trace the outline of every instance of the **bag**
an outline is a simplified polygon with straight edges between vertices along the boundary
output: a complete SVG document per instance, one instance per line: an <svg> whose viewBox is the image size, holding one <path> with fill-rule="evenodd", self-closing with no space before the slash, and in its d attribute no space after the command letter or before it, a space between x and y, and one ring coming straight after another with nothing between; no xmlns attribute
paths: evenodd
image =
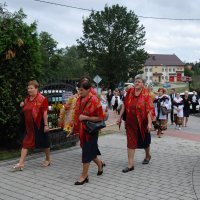
<svg viewBox="0 0 200 200"><path fill-rule="evenodd" d="M163 115L167 115L167 114L171 113L171 109L167 109L166 107L161 106L161 111Z"/></svg>
<svg viewBox="0 0 200 200"><path fill-rule="evenodd" d="M107 127L106 126L105 122L103 121L97 122L85 121L85 122L87 129L88 133L91 135L97 132L103 128Z"/></svg>

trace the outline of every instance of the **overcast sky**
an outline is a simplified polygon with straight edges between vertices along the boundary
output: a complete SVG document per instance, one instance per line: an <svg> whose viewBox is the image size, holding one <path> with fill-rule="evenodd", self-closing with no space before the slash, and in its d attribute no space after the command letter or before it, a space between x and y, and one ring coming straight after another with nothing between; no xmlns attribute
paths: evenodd
<svg viewBox="0 0 200 200"><path fill-rule="evenodd" d="M141 23L145 27L146 35L146 43L145 48L148 53L167 54L176 54L182 61L191 62L200 61L200 21L182 21L160 20L139 18ZM90 12L52 5L38 2L31 0L0 0L1 3L6 2L8 11L16 11L23 7L24 12L28 15L27 22L29 23L36 20L38 24L38 32L45 31L51 34L54 39L59 43L59 47L64 47L76 44L76 40L82 36L82 18L88 16ZM132 10L139 16L148 16L170 18L187 18L200 19L200 14L199 10L200 6L200 0L124 0L59 0L46 0L48 1L78 7L97 10L103 10L105 5L111 6L118 3L120 5L126 6L128 10Z"/></svg>

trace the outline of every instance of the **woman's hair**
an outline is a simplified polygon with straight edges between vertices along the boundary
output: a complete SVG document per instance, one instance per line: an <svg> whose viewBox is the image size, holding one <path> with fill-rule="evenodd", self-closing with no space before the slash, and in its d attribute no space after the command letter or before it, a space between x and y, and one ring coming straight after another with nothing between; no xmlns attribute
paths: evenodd
<svg viewBox="0 0 200 200"><path fill-rule="evenodd" d="M143 74L139 74L135 76L135 80L139 80L138 79L142 80L142 81L145 86L146 80Z"/></svg>
<svg viewBox="0 0 200 200"><path fill-rule="evenodd" d="M32 80L28 82L28 86L32 85L36 88L40 87L39 86L39 84L36 80Z"/></svg>
<svg viewBox="0 0 200 200"><path fill-rule="evenodd" d="M89 80L87 79L80 79L80 80L77 85L78 88L82 88L86 90L90 89L91 88L91 84Z"/></svg>
<svg viewBox="0 0 200 200"><path fill-rule="evenodd" d="M162 91L164 95L165 92L165 89L164 88L160 88L159 87L158 92Z"/></svg>

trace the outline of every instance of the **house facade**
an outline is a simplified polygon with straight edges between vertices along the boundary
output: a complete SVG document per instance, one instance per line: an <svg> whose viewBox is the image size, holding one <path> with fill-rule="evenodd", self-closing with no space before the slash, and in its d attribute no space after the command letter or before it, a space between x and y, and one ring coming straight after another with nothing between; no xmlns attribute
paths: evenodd
<svg viewBox="0 0 200 200"><path fill-rule="evenodd" d="M174 54L170 55L164 54L149 54L149 58L146 61L143 69L145 77L146 77L147 83L158 82L158 83L173 82L181 82L184 75L184 63Z"/></svg>

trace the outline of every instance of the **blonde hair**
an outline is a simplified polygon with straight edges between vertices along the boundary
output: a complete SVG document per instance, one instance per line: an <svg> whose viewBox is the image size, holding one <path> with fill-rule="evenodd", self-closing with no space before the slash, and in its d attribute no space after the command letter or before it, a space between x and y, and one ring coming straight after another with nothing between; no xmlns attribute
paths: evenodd
<svg viewBox="0 0 200 200"><path fill-rule="evenodd" d="M32 80L28 82L28 86L32 85L33 86L36 88L40 87L39 86L39 84L36 80Z"/></svg>

